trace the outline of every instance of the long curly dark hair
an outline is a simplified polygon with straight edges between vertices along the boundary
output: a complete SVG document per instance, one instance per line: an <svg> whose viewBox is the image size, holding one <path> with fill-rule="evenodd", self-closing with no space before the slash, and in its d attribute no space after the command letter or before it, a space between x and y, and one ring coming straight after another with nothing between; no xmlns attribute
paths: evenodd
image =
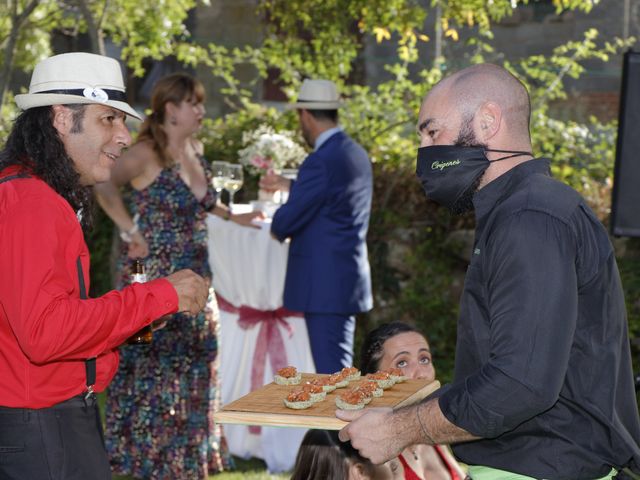
<svg viewBox="0 0 640 480"><path fill-rule="evenodd" d="M14 122L13 128L7 139L4 149L0 153L0 170L12 165L18 165L44 181L68 202L75 211L82 209L82 215L81 224L84 231L90 230L93 222L93 204L91 187L80 185L80 176L75 167L74 163L67 153L57 131L53 125L53 109L49 106L29 109L21 113ZM73 110L73 127L75 132L81 132L85 105L66 105Z"/></svg>

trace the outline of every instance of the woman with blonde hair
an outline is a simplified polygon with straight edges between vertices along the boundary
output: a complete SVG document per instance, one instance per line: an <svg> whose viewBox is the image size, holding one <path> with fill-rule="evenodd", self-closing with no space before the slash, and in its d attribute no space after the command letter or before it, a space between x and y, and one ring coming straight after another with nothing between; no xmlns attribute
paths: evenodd
<svg viewBox="0 0 640 480"><path fill-rule="evenodd" d="M189 74L177 73L160 79L153 89L150 113L143 124L136 143L116 161L110 181L95 187L99 203L118 228L122 240L117 261L118 285L122 286L130 282L132 258L139 258L144 265L149 279L165 276L179 269L188 268L206 277L211 277L208 261L206 216L209 212L246 226L258 214L234 215L217 201L211 182L211 169L203 155L203 144L194 137L201 126L205 111L203 85ZM109 389L106 410L106 443L114 473L147 479L204 479L228 466L229 458L220 427L213 424L213 413L219 398L217 375L217 307L211 295L208 308L198 315L176 314L154 333L153 344L145 347L131 345L121 348L121 363L117 374Z"/></svg>

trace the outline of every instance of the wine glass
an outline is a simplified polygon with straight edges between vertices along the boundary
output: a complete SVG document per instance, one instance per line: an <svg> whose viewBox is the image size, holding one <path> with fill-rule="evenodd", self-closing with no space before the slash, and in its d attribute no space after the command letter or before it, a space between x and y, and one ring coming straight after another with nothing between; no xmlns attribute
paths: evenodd
<svg viewBox="0 0 640 480"><path fill-rule="evenodd" d="M212 173L212 185L219 199L221 192L225 187L225 184L228 178L227 175L227 168L229 164L228 162L220 161L211 161Z"/></svg>
<svg viewBox="0 0 640 480"><path fill-rule="evenodd" d="M235 193L242 187L243 183L243 169L242 165L236 164L228 164L226 168L227 173L227 177L225 183L225 189L229 192L230 196L229 201L229 207L231 208L233 204L234 198Z"/></svg>

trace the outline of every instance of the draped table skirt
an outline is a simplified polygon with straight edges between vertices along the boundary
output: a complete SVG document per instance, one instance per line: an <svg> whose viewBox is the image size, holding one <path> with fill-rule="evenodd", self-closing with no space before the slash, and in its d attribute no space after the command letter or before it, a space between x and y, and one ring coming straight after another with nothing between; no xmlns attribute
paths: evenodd
<svg viewBox="0 0 640 480"><path fill-rule="evenodd" d="M210 214L207 219L209 259L213 275L213 284L220 308L220 373L222 404L226 404L273 380L274 370L290 364L305 372L315 372L304 318L299 314L282 309L282 297L287 260L288 244L278 242L270 237L270 220L257 222L259 229L243 227ZM239 425L225 425L224 430L231 453L242 458L256 457L264 459L270 472L281 472L292 469L299 445L306 430L302 429L267 427L258 428ZM234 205L234 214L249 210L249 205Z"/></svg>

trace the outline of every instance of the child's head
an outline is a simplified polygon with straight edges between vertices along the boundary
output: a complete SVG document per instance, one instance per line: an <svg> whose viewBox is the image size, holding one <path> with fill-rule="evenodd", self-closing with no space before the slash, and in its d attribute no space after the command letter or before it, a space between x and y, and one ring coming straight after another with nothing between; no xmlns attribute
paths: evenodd
<svg viewBox="0 0 640 480"><path fill-rule="evenodd" d="M402 470L396 461L388 462L382 465L376 466L362 456L351 446L350 442L340 442L337 431L317 430L309 430L302 441L296 460L292 480L324 480L328 479L337 480L391 480L395 478L402 478Z"/></svg>

